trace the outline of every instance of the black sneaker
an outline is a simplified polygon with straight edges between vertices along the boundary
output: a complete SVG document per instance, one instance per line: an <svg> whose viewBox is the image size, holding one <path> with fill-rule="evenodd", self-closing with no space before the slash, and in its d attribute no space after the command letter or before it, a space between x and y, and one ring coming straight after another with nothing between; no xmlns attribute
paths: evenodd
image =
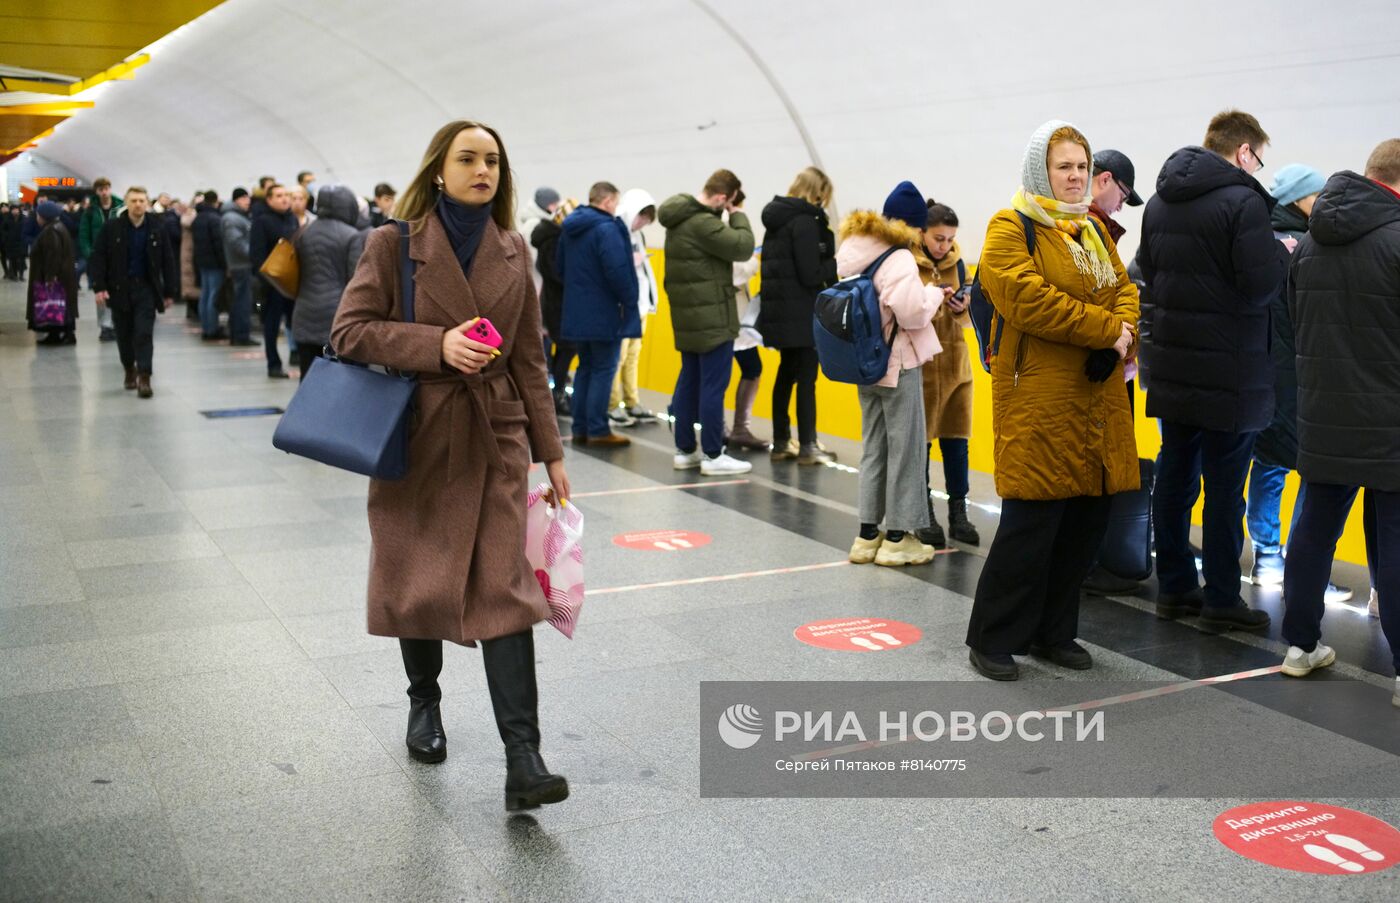
<svg viewBox="0 0 1400 903"><path fill-rule="evenodd" d="M1233 629L1238 630L1262 630L1268 628L1271 623L1270 615L1266 612L1248 607L1241 599L1236 604L1227 606L1204 606L1200 615L1200 624L1207 628L1223 632Z"/></svg>
<svg viewBox="0 0 1400 903"><path fill-rule="evenodd" d="M1186 593L1175 593L1159 592L1156 604L1156 613L1159 619L1170 620L1180 617L1200 614L1205 602L1201 590L1197 588Z"/></svg>
<svg viewBox="0 0 1400 903"><path fill-rule="evenodd" d="M1013 681L1019 679L1019 667L1010 654L992 654L980 652L973 648L969 648L969 659L974 669L987 678L1000 681Z"/></svg>
<svg viewBox="0 0 1400 903"><path fill-rule="evenodd" d="M269 370L267 374L269 379L290 379L289 374L284 370L279 368L275 370Z"/></svg>
<svg viewBox="0 0 1400 903"><path fill-rule="evenodd" d="M1049 646L1043 645L1031 645L1030 652L1033 656L1048 660L1060 666L1076 670L1089 670L1093 664L1091 654L1077 643L1071 640Z"/></svg>
<svg viewBox="0 0 1400 903"><path fill-rule="evenodd" d="M99 341L104 342L111 342L116 341L117 336L113 328L109 327L105 327L100 330L99 337Z"/></svg>

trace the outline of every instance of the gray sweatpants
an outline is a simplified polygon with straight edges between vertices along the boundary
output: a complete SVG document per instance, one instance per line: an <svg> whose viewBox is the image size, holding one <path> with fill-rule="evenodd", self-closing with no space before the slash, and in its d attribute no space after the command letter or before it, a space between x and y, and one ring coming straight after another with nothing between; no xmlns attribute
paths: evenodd
<svg viewBox="0 0 1400 903"><path fill-rule="evenodd" d="M886 529L911 531L929 526L926 474L927 460L926 427L923 409L921 368L902 370L896 387L858 386L858 394L862 418L862 450L859 479L859 511L861 523L886 524Z"/></svg>

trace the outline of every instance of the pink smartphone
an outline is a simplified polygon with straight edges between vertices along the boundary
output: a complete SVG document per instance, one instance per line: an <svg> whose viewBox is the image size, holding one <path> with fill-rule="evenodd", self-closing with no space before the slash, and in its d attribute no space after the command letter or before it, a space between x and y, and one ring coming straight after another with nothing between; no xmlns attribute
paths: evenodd
<svg viewBox="0 0 1400 903"><path fill-rule="evenodd" d="M503 338L490 321L484 317L479 319L465 330L464 334L474 340L494 348L499 348L503 341Z"/></svg>

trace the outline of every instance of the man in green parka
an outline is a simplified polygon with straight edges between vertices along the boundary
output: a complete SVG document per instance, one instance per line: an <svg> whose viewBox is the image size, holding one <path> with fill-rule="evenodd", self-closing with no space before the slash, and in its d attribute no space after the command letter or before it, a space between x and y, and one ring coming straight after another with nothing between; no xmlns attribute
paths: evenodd
<svg viewBox="0 0 1400 903"><path fill-rule="evenodd" d="M729 475L750 472L752 465L724 454L724 397L731 377L734 340L738 337L739 321L733 281L733 263L749 260L754 250L754 237L747 216L739 209L743 199L740 181L730 170L720 169L711 175L698 195L678 194L665 201L658 210L658 222L666 229L664 286L668 298L676 347L683 359L671 406L677 451L672 464L678 470L699 468L703 475ZM698 421L703 429L698 446L693 425Z"/></svg>

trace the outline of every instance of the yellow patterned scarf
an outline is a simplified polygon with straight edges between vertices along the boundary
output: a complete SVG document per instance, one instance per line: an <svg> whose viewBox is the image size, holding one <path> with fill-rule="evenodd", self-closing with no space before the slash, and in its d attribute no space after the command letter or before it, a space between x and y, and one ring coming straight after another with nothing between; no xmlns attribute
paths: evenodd
<svg viewBox="0 0 1400 903"><path fill-rule="evenodd" d="M1111 256L1098 231L1090 222L1087 204L1074 204L1031 194L1023 186L1012 199L1012 208L1029 217L1036 222L1058 231L1070 249L1076 268L1082 273L1093 277L1096 289L1116 285L1117 279Z"/></svg>

